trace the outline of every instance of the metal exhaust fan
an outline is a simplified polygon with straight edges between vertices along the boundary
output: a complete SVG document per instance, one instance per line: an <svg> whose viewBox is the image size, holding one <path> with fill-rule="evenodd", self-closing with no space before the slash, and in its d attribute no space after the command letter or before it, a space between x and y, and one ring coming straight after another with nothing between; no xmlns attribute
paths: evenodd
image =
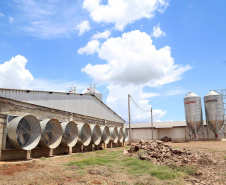
<svg viewBox="0 0 226 185"><path fill-rule="evenodd" d="M110 127L110 139L113 143L117 143L118 141L118 131L116 127Z"/></svg>
<svg viewBox="0 0 226 185"><path fill-rule="evenodd" d="M47 119L40 122L42 132L42 136L39 144L44 147L47 147L52 149L57 147L61 142L62 138L62 128L60 122L56 119Z"/></svg>
<svg viewBox="0 0 226 185"><path fill-rule="evenodd" d="M125 142L128 142L129 140L129 129L128 128L124 128L123 131L123 135L124 137L123 138Z"/></svg>
<svg viewBox="0 0 226 185"><path fill-rule="evenodd" d="M77 143L78 137L78 129L76 123L73 121L69 121L71 122L65 122L61 123L62 128L63 132L63 136L62 138L61 145L66 146L72 147Z"/></svg>
<svg viewBox="0 0 226 185"><path fill-rule="evenodd" d="M99 145L101 141L101 130L99 125L90 125L91 130L92 134L92 137L91 142L96 145Z"/></svg>
<svg viewBox="0 0 226 185"><path fill-rule="evenodd" d="M108 126L103 126L99 127L101 128L101 142L107 144L109 143L110 139L110 131Z"/></svg>
<svg viewBox="0 0 226 185"><path fill-rule="evenodd" d="M123 141L123 129L122 128L118 128L118 140L121 144Z"/></svg>
<svg viewBox="0 0 226 185"><path fill-rule="evenodd" d="M78 135L78 140L77 144L87 146L90 144L91 140L92 132L91 134L91 129L89 125L90 124L79 122L77 124L79 136Z"/></svg>
<svg viewBox="0 0 226 185"><path fill-rule="evenodd" d="M41 129L40 124L38 120L35 116L29 115L25 115L27 116L23 116L17 117L13 119L8 123L7 128L7 133L9 144L18 149L30 150L36 147L38 144L40 140L41 136Z"/></svg>

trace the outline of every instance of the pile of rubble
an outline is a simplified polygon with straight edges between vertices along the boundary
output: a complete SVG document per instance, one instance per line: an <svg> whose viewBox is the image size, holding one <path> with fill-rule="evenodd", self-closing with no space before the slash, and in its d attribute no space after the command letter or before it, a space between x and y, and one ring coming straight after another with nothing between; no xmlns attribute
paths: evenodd
<svg viewBox="0 0 226 185"><path fill-rule="evenodd" d="M165 144L161 141L157 140L158 141L146 140L148 141L141 140L128 150L129 155L128 153L127 155L132 156L138 158L142 160L147 160L159 165L170 165L174 164L178 166L191 165L198 164L203 165L207 165L216 164L217 162L218 161L213 161L208 154L203 153L199 153L191 151L192 150L184 149L174 148L169 145Z"/></svg>

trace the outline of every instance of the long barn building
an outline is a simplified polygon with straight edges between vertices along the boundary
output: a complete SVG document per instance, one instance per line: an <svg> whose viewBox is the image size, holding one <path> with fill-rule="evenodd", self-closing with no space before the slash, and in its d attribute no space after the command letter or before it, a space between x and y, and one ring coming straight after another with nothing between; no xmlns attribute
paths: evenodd
<svg viewBox="0 0 226 185"><path fill-rule="evenodd" d="M17 132L12 138L16 141L10 141L10 135L8 126L10 121L15 118L30 115L36 117L40 121L50 119L54 119L60 122L60 123L73 121L77 123L82 123L94 125L95 124L102 126L121 128L124 126L125 120L123 119L94 94L64 93L60 92L40 91L27 90L9 89L0 88L0 93L0 160L22 159L25 158L64 153L68 151L68 147L64 148L60 145L54 149L37 145L37 147L31 150L22 150L14 147L13 144L18 141L21 146L19 135ZM71 153L74 150L81 150L74 147L69 149ZM22 133L25 138L26 133ZM19 129L19 122L17 127Z"/></svg>

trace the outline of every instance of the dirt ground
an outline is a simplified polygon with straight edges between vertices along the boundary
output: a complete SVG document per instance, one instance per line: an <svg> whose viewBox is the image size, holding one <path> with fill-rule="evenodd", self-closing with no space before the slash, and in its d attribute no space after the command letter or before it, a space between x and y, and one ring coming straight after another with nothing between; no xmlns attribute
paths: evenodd
<svg viewBox="0 0 226 185"><path fill-rule="evenodd" d="M29 160L28 161L0 162L0 184L8 185L9 184L56 184L62 185L69 184L217 184L226 184L226 142L216 141L205 141L207 142L197 141L199 142L177 143L166 143L173 147L182 149L187 148L199 153L200 152L204 152L212 158L217 163L214 165L200 166L198 167L202 174L197 177L190 176L182 181L166 181L158 182L150 176L143 176L132 178L126 173L122 173L122 169L118 171L105 166L88 166L85 173L76 166L68 166L67 164L73 161L78 161L88 156L99 156L98 152L91 152L74 154L70 156L59 156L47 158L41 158ZM125 147L108 149L110 152L123 151ZM118 166L119 170L121 168L119 164Z"/></svg>
<svg viewBox="0 0 226 185"><path fill-rule="evenodd" d="M198 149L205 150L211 152L217 151L218 152L226 152L226 142L218 141L198 141L194 142L180 143L169 143L171 142L167 143L170 144L172 146L181 148Z"/></svg>
<svg viewBox="0 0 226 185"><path fill-rule="evenodd" d="M177 143L167 143L174 147L177 147L181 149L184 148L190 149L197 153L205 153L207 157L208 156L213 160L213 164L202 165L198 166L199 171L200 169L201 175L199 176L194 178L194 177L187 178L186 181L193 184L222 184L226 184L226 142L224 141L204 141L206 142L200 141L196 141L198 142Z"/></svg>

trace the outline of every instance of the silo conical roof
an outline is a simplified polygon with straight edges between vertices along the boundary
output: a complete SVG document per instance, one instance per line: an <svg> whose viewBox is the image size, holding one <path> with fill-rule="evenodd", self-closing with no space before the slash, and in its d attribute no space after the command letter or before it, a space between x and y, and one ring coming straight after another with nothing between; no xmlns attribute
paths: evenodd
<svg viewBox="0 0 226 185"><path fill-rule="evenodd" d="M217 92L213 90L210 90L205 96L219 95L222 95Z"/></svg>
<svg viewBox="0 0 226 185"><path fill-rule="evenodd" d="M198 95L193 92L189 92L186 96L185 98L192 97L200 97Z"/></svg>

